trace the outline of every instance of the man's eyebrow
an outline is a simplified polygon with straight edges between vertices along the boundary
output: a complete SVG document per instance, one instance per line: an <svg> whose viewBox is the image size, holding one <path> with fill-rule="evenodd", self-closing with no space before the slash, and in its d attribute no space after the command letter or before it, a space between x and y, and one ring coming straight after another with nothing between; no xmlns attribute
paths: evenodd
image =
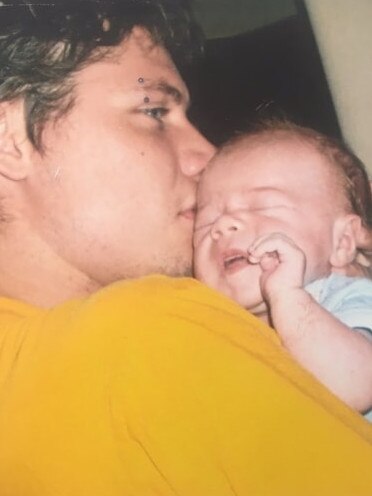
<svg viewBox="0 0 372 496"><path fill-rule="evenodd" d="M184 103L188 105L188 99L187 95L183 94L179 89L172 85L165 80L161 79L160 80L150 81L145 83L143 87L146 90L154 90L159 91L166 95L171 97L178 105Z"/></svg>
<svg viewBox="0 0 372 496"><path fill-rule="evenodd" d="M285 194L285 192L280 188L273 186L261 186L253 189L249 189L249 192L252 193L262 193L273 192L281 194Z"/></svg>

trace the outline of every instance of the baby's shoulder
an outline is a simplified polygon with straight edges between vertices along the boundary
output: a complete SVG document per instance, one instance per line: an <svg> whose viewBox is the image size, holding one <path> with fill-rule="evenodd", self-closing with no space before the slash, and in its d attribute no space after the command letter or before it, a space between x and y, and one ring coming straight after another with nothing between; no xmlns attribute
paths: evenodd
<svg viewBox="0 0 372 496"><path fill-rule="evenodd" d="M326 278L317 280L313 282L305 288L314 298L323 307L350 327L357 328L361 327L372 330L372 280L360 277L349 277L336 274L333 274Z"/></svg>
<svg viewBox="0 0 372 496"><path fill-rule="evenodd" d="M316 280L304 288L321 304L342 302L344 303L351 299L372 302L372 280L364 277L350 277L337 274L332 274L328 277Z"/></svg>

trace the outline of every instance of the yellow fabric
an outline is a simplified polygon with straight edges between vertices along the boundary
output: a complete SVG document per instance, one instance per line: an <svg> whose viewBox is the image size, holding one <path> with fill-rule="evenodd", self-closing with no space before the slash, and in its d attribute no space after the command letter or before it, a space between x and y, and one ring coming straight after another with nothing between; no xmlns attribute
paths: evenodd
<svg viewBox="0 0 372 496"><path fill-rule="evenodd" d="M18 302L0 299L0 496L144 496L151 495L218 496L233 495L256 496L372 496L372 430L369 424L342 404L296 365L281 348L273 331L233 303L191 279L176 280L155 276L137 281L113 285L85 300L77 300L48 311L37 309Z"/></svg>

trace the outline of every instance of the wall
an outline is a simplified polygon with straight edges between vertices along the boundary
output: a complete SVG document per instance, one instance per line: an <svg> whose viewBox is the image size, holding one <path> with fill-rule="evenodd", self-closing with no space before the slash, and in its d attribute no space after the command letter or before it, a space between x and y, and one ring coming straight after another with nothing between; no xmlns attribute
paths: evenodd
<svg viewBox="0 0 372 496"><path fill-rule="evenodd" d="M231 36L253 30L282 19L296 14L295 0L193 0L192 4L196 17L202 26L207 38L218 38Z"/></svg>
<svg viewBox="0 0 372 496"><path fill-rule="evenodd" d="M355 152L366 164L370 177L372 177L372 36L372 0L305 0L314 31L322 56L324 66L344 136Z"/></svg>

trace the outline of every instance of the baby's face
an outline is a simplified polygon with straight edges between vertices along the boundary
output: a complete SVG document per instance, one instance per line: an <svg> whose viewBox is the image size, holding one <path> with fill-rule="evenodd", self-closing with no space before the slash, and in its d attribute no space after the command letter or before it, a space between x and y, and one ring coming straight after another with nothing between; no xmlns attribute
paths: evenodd
<svg viewBox="0 0 372 496"><path fill-rule="evenodd" d="M305 277L305 284L330 272L329 257L332 250L332 229L339 210L334 204L340 203L332 192L332 179L324 158L308 145L292 138L282 138L250 139L231 148L216 156L202 178L198 194L198 209L194 237L194 264L196 277L210 286L224 293L257 315L265 317L267 310L261 294L259 282L261 271L259 265L250 264L247 259L247 250L257 237L273 233L283 233L293 240L305 253L307 261Z"/></svg>

